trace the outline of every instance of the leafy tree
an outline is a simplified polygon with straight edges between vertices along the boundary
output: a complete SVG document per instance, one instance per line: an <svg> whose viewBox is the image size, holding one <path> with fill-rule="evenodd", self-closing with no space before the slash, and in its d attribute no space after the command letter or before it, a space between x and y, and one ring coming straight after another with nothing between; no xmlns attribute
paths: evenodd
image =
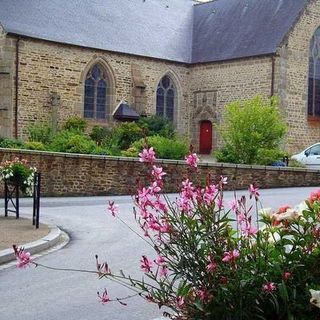
<svg viewBox="0 0 320 320"><path fill-rule="evenodd" d="M280 149L280 144L286 132L286 125L282 119L278 105L278 99L274 97L270 99L264 99L259 96L243 102L237 101L233 102L226 106L225 112L222 123L219 127L219 131L224 142L224 147L215 154L219 162L226 162L246 164L261 164L265 165L270 164L283 155Z"/></svg>

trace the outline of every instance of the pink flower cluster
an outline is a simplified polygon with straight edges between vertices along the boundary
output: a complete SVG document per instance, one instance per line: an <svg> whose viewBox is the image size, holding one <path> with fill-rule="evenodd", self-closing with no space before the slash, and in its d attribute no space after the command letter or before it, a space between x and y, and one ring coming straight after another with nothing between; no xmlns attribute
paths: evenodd
<svg viewBox="0 0 320 320"><path fill-rule="evenodd" d="M269 282L265 284L262 287L263 291L267 293L271 293L275 291L277 287L276 288L276 284L272 282Z"/></svg>
<svg viewBox="0 0 320 320"><path fill-rule="evenodd" d="M257 233L258 229L254 226L252 224L252 216L250 216L250 212L252 208L252 207L247 208L246 205L246 199L243 195L240 200L234 200L230 202L231 209L236 215L238 226L240 231L243 236L248 237L253 236Z"/></svg>
<svg viewBox="0 0 320 320"><path fill-rule="evenodd" d="M105 304L111 301L111 300L106 289L105 289L103 293L102 294L101 296L99 292L97 292L97 293L99 300L102 304Z"/></svg>
<svg viewBox="0 0 320 320"><path fill-rule="evenodd" d="M199 159L196 153L190 153L185 159L187 164L191 167L196 168L197 168L197 165L199 161Z"/></svg>
<svg viewBox="0 0 320 320"><path fill-rule="evenodd" d="M30 264L32 262L30 253L24 250L24 248L19 248L15 245L13 245L13 249L17 260L18 260L17 267L20 268L24 268Z"/></svg>
<svg viewBox="0 0 320 320"><path fill-rule="evenodd" d="M224 206L223 198L221 194L219 194L219 189L221 190L226 183L226 178L220 176L220 182L216 185L211 183L210 179L207 179L207 185L203 188L198 187L194 187L192 182L188 179L184 180L181 187L180 196L177 202L178 207L180 211L191 216L193 211L194 206L203 206L210 207L213 205L217 206L220 211Z"/></svg>
<svg viewBox="0 0 320 320"><path fill-rule="evenodd" d="M149 148L150 149L144 148L142 152L143 153L139 153L139 157L140 157L139 161L141 162L152 163L156 160L155 155L155 151L154 153L153 147Z"/></svg>
<svg viewBox="0 0 320 320"><path fill-rule="evenodd" d="M115 217L119 212L119 206L114 203L113 201L109 201L107 210L108 210L111 215Z"/></svg>
<svg viewBox="0 0 320 320"><path fill-rule="evenodd" d="M235 250L231 251L224 252L224 256L222 260L223 262L228 263L233 262L240 256L240 252L238 250L234 249Z"/></svg>

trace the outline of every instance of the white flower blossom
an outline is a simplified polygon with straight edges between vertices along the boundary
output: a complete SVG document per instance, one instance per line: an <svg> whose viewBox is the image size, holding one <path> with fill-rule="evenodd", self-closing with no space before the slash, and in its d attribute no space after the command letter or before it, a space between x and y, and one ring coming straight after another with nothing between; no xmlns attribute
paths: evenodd
<svg viewBox="0 0 320 320"><path fill-rule="evenodd" d="M309 290L311 295L310 303L319 308L320 308L320 293L319 289L318 291L311 289Z"/></svg>

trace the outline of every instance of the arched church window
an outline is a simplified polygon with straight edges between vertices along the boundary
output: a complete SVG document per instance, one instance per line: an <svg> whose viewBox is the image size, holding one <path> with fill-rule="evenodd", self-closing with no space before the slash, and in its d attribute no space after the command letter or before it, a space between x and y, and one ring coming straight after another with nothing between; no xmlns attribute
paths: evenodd
<svg viewBox="0 0 320 320"><path fill-rule="evenodd" d="M312 38L310 43L309 58L308 95L308 115L313 116L320 117L320 27L315 32Z"/></svg>
<svg viewBox="0 0 320 320"><path fill-rule="evenodd" d="M157 88L156 110L156 114L160 116L165 117L172 121L174 121L174 117L176 104L176 89L174 84L171 78L167 75L165 75L160 81Z"/></svg>
<svg viewBox="0 0 320 320"><path fill-rule="evenodd" d="M84 112L84 117L88 119L95 119L102 120L108 118L109 110L109 82L107 74L101 64L96 64L88 71L85 82Z"/></svg>

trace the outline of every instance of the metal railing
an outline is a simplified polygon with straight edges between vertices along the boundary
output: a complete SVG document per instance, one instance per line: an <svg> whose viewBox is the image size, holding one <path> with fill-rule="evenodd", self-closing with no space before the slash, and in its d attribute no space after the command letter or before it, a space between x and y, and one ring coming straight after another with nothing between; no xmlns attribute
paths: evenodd
<svg viewBox="0 0 320 320"><path fill-rule="evenodd" d="M4 182L4 189L5 211L5 217L7 217L9 212L15 213L16 219L19 219L20 213L20 195L19 182L11 183L9 184L6 179ZM36 172L34 176L33 191L33 214L32 223L37 229L39 228L40 210L41 183L41 173Z"/></svg>

